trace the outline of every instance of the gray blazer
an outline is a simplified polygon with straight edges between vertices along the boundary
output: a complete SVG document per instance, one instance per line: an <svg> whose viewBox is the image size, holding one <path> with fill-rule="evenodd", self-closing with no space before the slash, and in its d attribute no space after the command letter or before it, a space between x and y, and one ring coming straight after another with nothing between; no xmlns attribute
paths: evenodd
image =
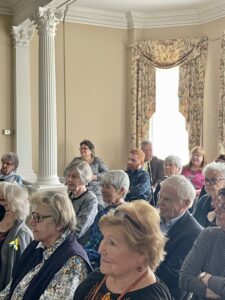
<svg viewBox="0 0 225 300"><path fill-rule="evenodd" d="M153 186L161 179L164 177L164 162L163 160L158 158L155 156L153 156L150 162L150 167L151 173L150 175L152 176L152 182ZM148 172L150 173L150 171Z"/></svg>
<svg viewBox="0 0 225 300"><path fill-rule="evenodd" d="M0 291L2 291L7 285L10 281L12 276L13 267L20 257L25 249L30 243L33 239L33 235L31 231L22 219L19 219L15 221L14 225L8 233L2 247L1 252L1 258L0 281ZM19 246L17 251L12 244L12 246L9 245L10 242L15 240L17 237L19 240Z"/></svg>

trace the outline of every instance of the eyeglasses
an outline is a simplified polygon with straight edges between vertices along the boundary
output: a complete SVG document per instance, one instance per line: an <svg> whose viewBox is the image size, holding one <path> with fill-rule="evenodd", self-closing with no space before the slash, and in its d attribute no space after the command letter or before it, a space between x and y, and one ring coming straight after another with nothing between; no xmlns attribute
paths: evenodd
<svg viewBox="0 0 225 300"><path fill-rule="evenodd" d="M114 212L114 216L122 220L125 219L127 219L136 229L140 230L144 229L143 228L126 213L122 211L118 210L115 210Z"/></svg>
<svg viewBox="0 0 225 300"><path fill-rule="evenodd" d="M223 180L225 180L225 178L219 178L221 179L214 178L208 179L210 178L206 178L201 180L203 184L212 185L218 184L216 183Z"/></svg>
<svg viewBox="0 0 225 300"><path fill-rule="evenodd" d="M225 203L224 202L222 203L217 203L216 206L216 210L220 212L220 213L224 213L225 211Z"/></svg>
<svg viewBox="0 0 225 300"><path fill-rule="evenodd" d="M33 220L35 223L40 223L45 219L53 216L49 215L44 216L34 212L33 211L31 215Z"/></svg>
<svg viewBox="0 0 225 300"><path fill-rule="evenodd" d="M89 150L91 148L87 147L80 147L79 150Z"/></svg>
<svg viewBox="0 0 225 300"><path fill-rule="evenodd" d="M2 164L5 164L11 166L9 165L14 165L14 163L10 161L6 161L2 160Z"/></svg>

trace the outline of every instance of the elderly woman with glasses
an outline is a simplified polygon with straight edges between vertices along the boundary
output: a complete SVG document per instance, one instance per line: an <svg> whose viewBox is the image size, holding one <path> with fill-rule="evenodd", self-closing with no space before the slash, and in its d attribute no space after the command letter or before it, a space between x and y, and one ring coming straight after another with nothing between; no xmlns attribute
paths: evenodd
<svg viewBox="0 0 225 300"><path fill-rule="evenodd" d="M64 172L64 175L66 175L67 170L74 162L81 161L85 161L90 165L93 174L91 180L88 185L88 189L93 192L94 192L97 197L99 205L98 208L99 210L103 209L105 205L102 197L101 190L101 179L104 174L108 171L108 169L104 162L100 158L95 156L95 147L93 143L89 140L84 139L86 140L81 141L79 151L80 149L80 156L73 159L66 168Z"/></svg>
<svg viewBox="0 0 225 300"><path fill-rule="evenodd" d="M0 172L0 181L15 182L21 185L22 185L22 178L18 175L16 173L16 169L17 169L19 164L19 160L17 154L13 153L14 152L10 152L5 154L4 154L1 159L2 166Z"/></svg>
<svg viewBox="0 0 225 300"><path fill-rule="evenodd" d="M0 205L4 208L5 212L3 219L0 222L0 252L0 291L4 289L9 282L12 276L13 267L18 261L26 247L29 245L33 238L32 232L25 223L25 221L29 213L30 206L29 204L27 191L23 188L15 183L1 182L0 185Z"/></svg>
<svg viewBox="0 0 225 300"><path fill-rule="evenodd" d="M217 227L210 227L203 230L199 235L183 264L180 274L180 284L181 288L189 292L193 293L192 299L225 299L225 266L224 264L225 258L225 190L224 188L218 191L218 199L215 204L216 223Z"/></svg>
<svg viewBox="0 0 225 300"><path fill-rule="evenodd" d="M100 271L95 271L88 276L81 284L75 292L74 300L120 299L139 300L172 299L168 289L160 279L156 276L154 272L156 268L163 259L164 255L164 251L165 239L161 232L159 227L160 219L157 210L144 200L137 200L132 202L122 204L100 219L99 225L103 235L103 239L99 247L99 253L101 254Z"/></svg>
<svg viewBox="0 0 225 300"><path fill-rule="evenodd" d="M84 250L76 240L74 233L76 225L76 217L71 203L65 191L42 191L33 194L31 198L31 205L32 211L30 223L35 239L26 249L18 262L14 271L11 283L0 293L0 299L14 299L33 300L40 299L44 300L64 299L66 300L73 299L74 292L78 285L87 275L90 269L88 259Z"/></svg>
<svg viewBox="0 0 225 300"><path fill-rule="evenodd" d="M203 183L205 183L205 189L207 194L203 196L198 200L193 214L196 220L204 227L211 226L215 226L215 218L216 216L214 211L215 209L215 204L218 198L218 190L225 187L225 164L221 162L213 162L207 165L206 165L203 171L205 178Z"/></svg>

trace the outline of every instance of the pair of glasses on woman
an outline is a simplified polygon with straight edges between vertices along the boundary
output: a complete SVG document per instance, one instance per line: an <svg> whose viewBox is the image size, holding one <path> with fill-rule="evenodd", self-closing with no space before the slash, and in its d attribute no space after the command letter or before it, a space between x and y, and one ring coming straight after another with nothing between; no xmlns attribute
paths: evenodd
<svg viewBox="0 0 225 300"><path fill-rule="evenodd" d="M51 215L45 215L45 216L38 214L40 213L32 212L31 215L32 218L35 223L41 223L44 219L52 217Z"/></svg>
<svg viewBox="0 0 225 300"><path fill-rule="evenodd" d="M220 181L225 180L225 178L218 178L220 179L216 178L214 178L208 179L210 178L206 178L201 180L203 184L211 185L215 185L216 184Z"/></svg>

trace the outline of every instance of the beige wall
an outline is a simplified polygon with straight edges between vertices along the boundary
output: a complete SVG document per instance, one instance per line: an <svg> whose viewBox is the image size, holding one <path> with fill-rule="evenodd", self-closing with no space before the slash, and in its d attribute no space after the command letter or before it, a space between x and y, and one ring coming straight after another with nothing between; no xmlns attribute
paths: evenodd
<svg viewBox="0 0 225 300"><path fill-rule="evenodd" d="M128 67L130 48L125 46L135 41L146 39L163 39L205 35L209 35L209 46L206 77L205 99L203 129L203 145L211 161L217 154L217 142L218 100L220 43L219 39L221 29L225 28L225 18L220 20L199 26L192 26L148 29L142 30L138 29L132 30L106 28L72 23L62 23L58 26L56 36L56 63L58 138L58 165L59 175L62 175L64 167L74 156L79 154L79 142L85 138L91 139L96 146L97 156L101 157L110 168L125 168L128 149L129 127L129 71ZM11 17L0 16L0 57L1 61L0 76L0 90L1 102L0 119L1 129L13 126L13 122L12 67L12 49L9 36ZM38 174L38 37L36 33L31 42L31 84L32 118L33 168ZM6 137L0 134L0 154L13 149L13 137Z"/></svg>
<svg viewBox="0 0 225 300"><path fill-rule="evenodd" d="M85 138L92 140L96 147L96 155L102 158L110 168L124 168L128 150L127 146L128 142L127 131L128 116L126 112L127 107L126 92L126 57L127 31L120 29L103 28L72 23L67 23L65 30L65 58L65 71L66 83L65 112L66 126L65 130L66 144L66 162L70 161L74 155L79 155L78 147L81 140Z"/></svg>
<svg viewBox="0 0 225 300"><path fill-rule="evenodd" d="M11 22L11 17L5 16L0 15L0 76L0 155L13 149L14 145L13 140L14 142L14 136L6 136L2 134L2 129L14 129L14 116L13 93L12 62L13 54L11 44L11 40L9 35Z"/></svg>

